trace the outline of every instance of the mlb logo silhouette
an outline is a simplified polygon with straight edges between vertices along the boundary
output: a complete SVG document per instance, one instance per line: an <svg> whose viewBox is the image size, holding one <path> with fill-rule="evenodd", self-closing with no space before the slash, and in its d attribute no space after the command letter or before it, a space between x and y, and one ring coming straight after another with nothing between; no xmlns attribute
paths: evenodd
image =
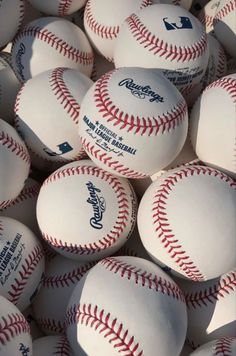
<svg viewBox="0 0 236 356"><path fill-rule="evenodd" d="M179 23L175 22L169 22L167 17L163 18L163 23L164 21L165 26L168 31L173 30L187 29L191 29L193 28L191 22L189 18L184 16L180 16L179 19Z"/></svg>
<svg viewBox="0 0 236 356"><path fill-rule="evenodd" d="M69 144L68 142L64 142L62 143L57 146L59 149L60 153L57 153L52 151L47 148L44 148L45 153L46 153L50 156L55 156L62 155L73 150L73 149Z"/></svg>

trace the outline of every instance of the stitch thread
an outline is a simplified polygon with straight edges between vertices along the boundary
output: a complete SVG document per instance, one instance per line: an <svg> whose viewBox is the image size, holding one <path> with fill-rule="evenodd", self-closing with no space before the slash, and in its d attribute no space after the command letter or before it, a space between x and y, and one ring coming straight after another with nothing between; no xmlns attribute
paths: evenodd
<svg viewBox="0 0 236 356"><path fill-rule="evenodd" d="M146 49L151 52L155 55L157 54L162 57L171 61L176 60L177 62L181 61L182 62L193 60L197 58L202 56L206 50L207 46L207 39L205 31L203 32L201 37L199 41L195 43L190 46L183 47L170 44L165 42L157 37L149 31L136 14L132 14L126 21L129 27L131 32L138 42Z"/></svg>
<svg viewBox="0 0 236 356"><path fill-rule="evenodd" d="M35 269L38 265L39 262L44 256L42 248L39 246L35 246L31 253L27 256L21 266L21 270L18 273L18 277L14 278L14 282L11 285L11 290L8 291L8 300L14 304L17 304L24 290L29 278L31 277Z"/></svg>
<svg viewBox="0 0 236 356"><path fill-rule="evenodd" d="M68 287L72 284L76 284L83 276L85 273L95 265L95 262L92 262L77 268L62 275L48 276L44 276L42 283L43 287L48 288L63 288Z"/></svg>
<svg viewBox="0 0 236 356"><path fill-rule="evenodd" d="M61 39L51 32L46 29L43 29L38 26L28 26L20 32L13 42L13 47L16 42L21 40L25 36L31 36L36 38L45 42L64 56L73 61L84 65L91 65L93 62L93 53L81 51L70 45Z"/></svg>
<svg viewBox="0 0 236 356"><path fill-rule="evenodd" d="M29 325L22 314L15 312L17 313L8 314L5 316L1 316L0 323L0 342L2 345L6 345L6 343L10 341L15 337L16 337L21 334L26 333L30 334L30 329Z"/></svg>
<svg viewBox="0 0 236 356"><path fill-rule="evenodd" d="M71 176L81 174L88 174L93 175L102 179L109 183L109 185L113 188L115 193L116 193L119 212L115 223L111 231L107 235L100 239L96 242L82 245L80 244L74 244L65 242L44 232L42 232L43 238L47 241L53 246L67 252L74 254L87 255L92 254L103 251L114 244L118 240L120 235L124 230L127 224L128 219L129 215L129 208L127 195L124 188L121 184L117 177L113 176L107 172L97 167L85 166L77 166L79 167L74 167L58 170L46 179L42 186L44 186L57 180L65 178Z"/></svg>
<svg viewBox="0 0 236 356"><path fill-rule="evenodd" d="M67 311L65 323L67 327L73 324L81 324L92 328L100 334L102 334L107 341L120 353L125 352L127 356L143 356L144 354L139 343L135 340L134 336L129 335L129 330L124 328L124 325L117 320L117 318L112 318L110 313L106 313L103 308L100 312L97 305L93 306L90 304L80 304L71 306Z"/></svg>
<svg viewBox="0 0 236 356"><path fill-rule="evenodd" d="M139 179L148 177L148 174L141 173L133 170L126 167L117 160L116 160L111 156L110 156L100 149L97 148L97 146L93 145L88 141L84 138L84 139L81 137L83 148L88 152L94 157L103 163L107 166L113 169L118 173L128 178L134 178Z"/></svg>
<svg viewBox="0 0 236 356"><path fill-rule="evenodd" d="M40 189L41 188L37 185L31 185L33 186L23 188L23 189L21 192L15 199L9 200L7 206L6 206L2 208L0 203L0 211L1 213L4 209L9 208L22 202L28 199L34 198L37 197Z"/></svg>
<svg viewBox="0 0 236 356"><path fill-rule="evenodd" d="M30 157L28 153L24 147L5 132L4 131L0 131L0 143L2 146L6 146L6 148L10 149L10 151L20 158L28 165L30 165Z"/></svg>
<svg viewBox="0 0 236 356"><path fill-rule="evenodd" d="M232 78L231 78L223 77L225 78L221 78L216 81L215 81L205 88L204 92L212 88L221 88L225 90L229 95L232 99L235 104L236 100L236 80Z"/></svg>
<svg viewBox="0 0 236 356"><path fill-rule="evenodd" d="M64 331L65 327L63 322L62 324L60 320L55 321L54 319L46 318L40 317L42 318L37 318L37 322L41 328L42 330L46 330L52 332L56 334L62 334Z"/></svg>
<svg viewBox="0 0 236 356"><path fill-rule="evenodd" d="M118 126L120 130L125 129L129 132L133 132L135 134L139 133L141 135L147 134L148 136L153 135L157 135L160 131L162 134L165 132L175 128L182 123L186 115L187 111L187 106L184 100L180 101L177 105L170 110L162 114L155 117L143 117L131 115L122 111L115 105L110 97L109 88L109 81L116 70L113 70L104 75L96 82L95 86L95 90L94 94L96 106L103 117L107 122L112 122L113 126Z"/></svg>
<svg viewBox="0 0 236 356"><path fill-rule="evenodd" d="M190 176L203 174L213 176L218 178L229 184L230 187L236 188L236 183L230 178L221 172L208 167L198 166L188 166L165 178L154 196L152 212L153 223L157 237L160 239L161 243L166 250L168 254L180 268L186 276L195 281L204 281L205 277L194 264L194 263L174 234L170 225L166 211L166 206L168 202L168 196L175 185L181 180Z"/></svg>
<svg viewBox="0 0 236 356"><path fill-rule="evenodd" d="M220 355L225 356L232 356L232 342L236 339L232 337L223 337L219 339L214 346L214 356Z"/></svg>
<svg viewBox="0 0 236 356"><path fill-rule="evenodd" d="M176 284L170 282L156 275L126 263L116 257L109 257L102 260L99 264L100 264L110 271L116 274L118 273L122 278L126 278L129 280L133 279L135 283L143 286L160 293L165 294L183 302L186 302L183 294Z"/></svg>
<svg viewBox="0 0 236 356"><path fill-rule="evenodd" d="M186 304L188 308L194 308L192 309L200 308L206 306L210 303L212 304L214 303L221 298L223 298L228 295L232 292L236 291L236 272L234 271L227 274L220 280L214 284L208 287L204 288L204 285L202 290L195 292L190 293L186 293L185 296Z"/></svg>
<svg viewBox="0 0 236 356"><path fill-rule="evenodd" d="M63 74L69 70L69 68L58 68L54 69L49 80L51 88L57 99L75 123L76 124L78 124L78 119L80 110L80 106L73 96L72 95L65 82L63 76Z"/></svg>
<svg viewBox="0 0 236 356"><path fill-rule="evenodd" d="M236 0L232 0L228 2L217 12L215 17L214 18L213 22L214 26L220 21L224 19L224 17L225 17L232 12L234 12L234 11L236 7Z"/></svg>
<svg viewBox="0 0 236 356"><path fill-rule="evenodd" d="M58 12L59 16L67 16L71 5L73 1L74 0L60 0L59 5Z"/></svg>
<svg viewBox="0 0 236 356"><path fill-rule="evenodd" d="M84 15L84 18L87 24L91 31L97 35L102 38L107 39L113 40L117 37L120 30L120 26L119 25L115 26L111 26L103 25L97 22L97 21L93 16L93 14L91 4L91 0L88 0L86 4ZM152 4L152 0L143 0L140 6L140 10L145 7ZM108 58L109 61L112 58Z"/></svg>
<svg viewBox="0 0 236 356"><path fill-rule="evenodd" d="M65 336L61 336L54 348L55 350L56 351L52 354L55 355L65 356L69 356L71 355L71 351L69 343L66 337Z"/></svg>

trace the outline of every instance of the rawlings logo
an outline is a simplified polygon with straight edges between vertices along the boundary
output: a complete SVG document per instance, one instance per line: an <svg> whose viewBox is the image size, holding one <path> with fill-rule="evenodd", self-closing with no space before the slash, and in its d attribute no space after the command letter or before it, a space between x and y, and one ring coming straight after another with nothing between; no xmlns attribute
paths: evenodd
<svg viewBox="0 0 236 356"><path fill-rule="evenodd" d="M102 229L103 227L102 223L101 223L103 216L104 211L105 213L106 207L106 203L104 198L103 197L99 197L97 193L100 193L101 191L100 189L95 187L93 183L90 180L86 185L88 189L90 196L87 200L88 203L92 205L93 209L94 216L90 219L90 224L93 228L98 229Z"/></svg>
<svg viewBox="0 0 236 356"><path fill-rule="evenodd" d="M23 80L25 80L24 73L23 75L24 66L22 65L21 58L24 53L25 55L25 45L22 43L21 43L18 51L16 55L16 61L17 71Z"/></svg>
<svg viewBox="0 0 236 356"><path fill-rule="evenodd" d="M153 91L149 85L145 85L143 86L135 83L132 78L125 78L119 82L119 86L124 86L131 91L132 95L133 95L137 98L141 99L145 99L146 97L150 97L149 100L151 102L164 102L164 98L160 96L160 95Z"/></svg>

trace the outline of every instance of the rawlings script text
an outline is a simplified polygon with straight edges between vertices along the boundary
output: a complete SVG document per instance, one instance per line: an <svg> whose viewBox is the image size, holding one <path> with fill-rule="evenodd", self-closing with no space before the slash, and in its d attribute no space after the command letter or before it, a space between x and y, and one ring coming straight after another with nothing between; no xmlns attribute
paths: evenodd
<svg viewBox="0 0 236 356"><path fill-rule="evenodd" d="M25 55L25 47L23 43L21 43L18 51L16 55L16 61L17 71L19 74L22 80L25 80L24 73L23 75L24 66L22 64L22 58L21 58L24 53Z"/></svg>
<svg viewBox="0 0 236 356"><path fill-rule="evenodd" d="M104 211L105 213L106 207L106 203L104 198L98 196L98 193L102 193L100 189L95 187L93 183L90 180L86 185L88 189L90 197L87 200L88 203L92 205L93 209L93 216L90 220L90 224L93 228L98 229L102 229L103 227L102 223L101 223L103 216Z"/></svg>
<svg viewBox="0 0 236 356"><path fill-rule="evenodd" d="M119 82L119 86L124 86L131 91L132 95L140 99L144 99L147 97L149 97L149 101L152 102L164 102L164 98L162 97L157 93L153 91L149 85L145 85L143 86L138 84L134 82L132 78L128 78L124 79Z"/></svg>

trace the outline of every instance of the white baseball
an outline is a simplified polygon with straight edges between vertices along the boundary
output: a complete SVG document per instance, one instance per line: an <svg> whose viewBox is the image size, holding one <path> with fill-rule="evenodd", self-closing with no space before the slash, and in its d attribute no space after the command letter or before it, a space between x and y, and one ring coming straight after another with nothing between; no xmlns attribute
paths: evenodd
<svg viewBox="0 0 236 356"><path fill-rule="evenodd" d="M77 131L79 119L81 101L86 93L93 83L88 77L84 75L78 70L60 67L41 73L27 81L23 86L17 96L15 107L15 126L17 130L23 138L30 151L28 152L33 152L44 160L54 162L60 163L61 165L73 160L78 160L86 155L79 140Z"/></svg>
<svg viewBox="0 0 236 356"><path fill-rule="evenodd" d="M46 179L41 188L37 203L37 215L38 223L44 239L59 253L73 259L81 261L94 260L110 255L118 250L126 241L133 229L136 219L136 198L132 188L128 180L114 176L100 168L96 167L89 159L70 163L62 167L53 173Z"/></svg>
<svg viewBox="0 0 236 356"><path fill-rule="evenodd" d="M93 65L93 54L92 49L85 35L81 29L67 20L56 17L44 17L35 20L26 25L19 33L14 40L12 48L12 59L14 70L18 78L23 82L40 73L58 67L66 67L79 70L86 75L90 76Z"/></svg>
<svg viewBox="0 0 236 356"><path fill-rule="evenodd" d="M180 277L198 281L202 281L214 278L234 268L236 259L235 240L236 227L234 218L236 210L236 183L229 177L223 173L209 167L193 165L179 168L166 172L149 186L144 195L139 206L138 215L138 228L143 245L154 261L166 265L171 268L173 273L177 273Z"/></svg>
<svg viewBox="0 0 236 356"><path fill-rule="evenodd" d="M0 215L10 217L17 220L21 222L32 230L35 234L39 233L36 216L36 204L38 195L40 188L40 184L32 178L28 178L25 183L24 187L20 193L16 198L11 201L9 205L2 209L0 209Z"/></svg>
<svg viewBox="0 0 236 356"><path fill-rule="evenodd" d="M46 336L37 339L33 341L33 356L43 356L41 355L50 356L59 356L57 355L64 356L72 356L74 355L71 350L69 343L66 337L64 336Z"/></svg>
<svg viewBox="0 0 236 356"><path fill-rule="evenodd" d="M44 256L42 246L38 239L29 228L18 221L14 219L6 217L0 217L0 294L16 305L21 310L26 309L31 303L36 293L44 271Z"/></svg>
<svg viewBox="0 0 236 356"><path fill-rule="evenodd" d="M112 0L88 0L86 3L84 15L84 24L85 30L92 44L96 51L104 56L108 61L113 61L114 46L122 24L128 16L129 17L132 13L135 13L140 10L151 4L151 0L118 0L120 1Z"/></svg>
<svg viewBox="0 0 236 356"><path fill-rule="evenodd" d="M42 281L41 287L33 303L33 308L35 317L40 328L46 335L56 335L64 333L64 322L67 306L73 290L77 283L90 268L94 266L94 262L81 262L74 261L59 255L58 255L48 263Z"/></svg>
<svg viewBox="0 0 236 356"><path fill-rule="evenodd" d="M189 355L190 356L215 356L219 355L226 356L232 356L236 355L236 338L232 337L233 338L227 337L223 337L219 339L212 341L201 346L196 350Z"/></svg>
<svg viewBox="0 0 236 356"><path fill-rule="evenodd" d="M23 188L24 183L28 176L30 167L30 158L26 147L24 143L17 133L15 129L6 122L0 119L0 163L1 167L0 172L0 209L4 208L11 203L11 201L17 197L20 193Z"/></svg>
<svg viewBox="0 0 236 356"><path fill-rule="evenodd" d="M190 107L194 104L200 95L207 86L218 79L226 75L227 69L227 59L226 54L222 46L217 39L210 34L208 34L209 54L209 58L208 65L203 77L198 84L196 84L194 88L190 91L182 92L186 99Z"/></svg>
<svg viewBox="0 0 236 356"><path fill-rule="evenodd" d="M187 10L189 10L191 7L193 0L158 0L158 2L156 0L152 0L155 5L155 3L159 3L159 1L164 4L168 4L177 5L182 7L186 9Z"/></svg>
<svg viewBox="0 0 236 356"><path fill-rule="evenodd" d="M143 178L156 172L169 164L178 154L182 148L187 135L188 120L187 105L184 99L175 86L166 79L159 70L140 68L119 68L104 75L91 87L85 96L81 106L79 126L79 132L84 148L88 154L97 165L117 175L129 178Z"/></svg>
<svg viewBox="0 0 236 356"><path fill-rule="evenodd" d="M206 32L207 33L212 33L214 30L213 25L213 21L220 3L220 0L210 0L199 13L197 17L198 17L199 21L204 25Z"/></svg>
<svg viewBox="0 0 236 356"><path fill-rule="evenodd" d="M14 74L13 70L10 66L6 57L9 53L5 53L5 56L0 55L0 117L9 123L13 123L14 113L14 106L17 94L20 89L21 84Z"/></svg>
<svg viewBox="0 0 236 356"><path fill-rule="evenodd" d="M114 53L114 61L116 67L135 67L158 68L162 70L166 77L170 80L181 90L187 87L192 88L200 81L206 69L209 55L206 34L202 24L191 14L186 10L178 6L162 4L156 4L148 7L128 17L123 24L116 42Z"/></svg>
<svg viewBox="0 0 236 356"><path fill-rule="evenodd" d="M231 74L214 82L207 87L195 104L191 113L190 122L190 136L195 151L200 160L211 166L221 170L235 178L236 178L235 144L236 100L236 74ZM224 120L226 116L228 120Z"/></svg>
<svg viewBox="0 0 236 356"><path fill-rule="evenodd" d="M220 0L220 3L213 21L214 31L215 35L224 47L229 54L235 58L236 58L236 0Z"/></svg>
<svg viewBox="0 0 236 356"><path fill-rule="evenodd" d="M15 305L10 302L1 295L0 296L0 356L4 356L23 355L32 356L32 341L30 333L30 327L28 323L22 314Z"/></svg>
<svg viewBox="0 0 236 356"><path fill-rule="evenodd" d="M179 283L185 295L188 317L187 341L195 348L209 341L224 337L235 337L236 320L236 310L235 306L236 292L236 271L233 270L215 279L201 283L194 283L181 280ZM209 255L207 257L208 260Z"/></svg>
<svg viewBox="0 0 236 356"><path fill-rule="evenodd" d="M16 34L20 27L23 20L24 14L24 0L1 0L0 3L0 22L1 26L0 39L0 49L9 43L13 38Z"/></svg>
<svg viewBox="0 0 236 356"><path fill-rule="evenodd" d="M187 325L186 308L182 292L173 280L154 263L137 257L109 257L97 263L78 283L73 292L67 309L66 318L67 335L73 351L79 356L90 355L101 356L105 355L114 356L120 353L127 355L152 355L157 346L159 354L163 356L175 356L180 353L185 339Z"/></svg>
<svg viewBox="0 0 236 356"><path fill-rule="evenodd" d="M86 0L49 0L51 1L43 0L29 0L29 1L33 7L34 7L45 14L57 16L66 16L71 14L75 12L84 6Z"/></svg>

